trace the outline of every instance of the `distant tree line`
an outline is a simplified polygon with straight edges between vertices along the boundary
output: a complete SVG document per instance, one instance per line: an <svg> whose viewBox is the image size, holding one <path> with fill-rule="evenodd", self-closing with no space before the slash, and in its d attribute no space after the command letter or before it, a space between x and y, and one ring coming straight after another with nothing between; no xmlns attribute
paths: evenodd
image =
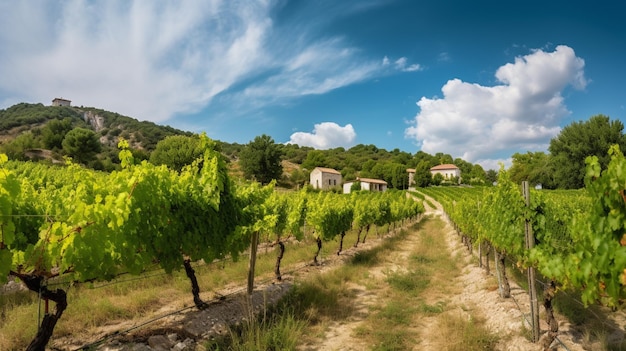
<svg viewBox="0 0 626 351"><path fill-rule="evenodd" d="M39 159L43 153L37 150L47 150L49 155L60 162L65 155L77 162L95 169L109 171L119 168L117 141L120 137L129 140L135 161L147 160L179 170L199 156L197 139L192 133L137 120L111 112L88 107L58 107L21 103L0 111L0 151L17 160ZM326 150L320 150L293 144L278 144L268 135L260 135L244 145L217 141L215 146L230 162L231 172L242 177L268 183L273 180L286 187L302 187L308 182L310 172L316 167L328 167L340 171L344 180L351 181L359 177L385 180L390 188L405 189L410 186L407 169L415 169L414 185L420 187L444 184L490 185L497 179L497 170L485 170L479 165L443 153L429 154L419 150L414 154L396 149L389 151L370 145L359 144L346 150L342 147ZM567 126L550 142L549 153L541 152L516 153L512 155L511 178L518 183L525 180L548 189L576 189L584 186L585 158L594 155L598 157L603 168L608 162L607 149L615 143L626 152L626 138L623 132L623 123L603 115L596 115L585 121L575 122ZM447 180L440 176L431 176L430 168L441 164L455 164L461 171L461 179ZM97 131L83 119L85 111L101 116L104 123Z"/></svg>

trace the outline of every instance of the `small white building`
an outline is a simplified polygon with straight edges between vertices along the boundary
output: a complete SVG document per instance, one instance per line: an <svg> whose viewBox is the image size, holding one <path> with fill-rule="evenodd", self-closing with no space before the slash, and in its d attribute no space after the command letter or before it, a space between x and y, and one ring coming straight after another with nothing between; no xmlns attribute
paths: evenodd
<svg viewBox="0 0 626 351"><path fill-rule="evenodd" d="M455 177L460 178L461 174L460 170L456 165L452 164L443 164L431 168L430 171L432 176L435 176L437 174L441 174L444 178L445 179L451 179Z"/></svg>
<svg viewBox="0 0 626 351"><path fill-rule="evenodd" d="M52 100L52 106L71 106L71 100L69 100L61 98L56 98Z"/></svg>
<svg viewBox="0 0 626 351"><path fill-rule="evenodd" d="M376 191L383 192L387 190L387 182L383 180L366 178L358 178L354 181L346 182L343 186L343 194L349 194L353 184L356 182L360 182L361 190Z"/></svg>
<svg viewBox="0 0 626 351"><path fill-rule="evenodd" d="M340 186L342 182L342 178L341 173L334 169L330 168L321 167L317 167L311 171L310 176L310 183L313 188L317 189L321 189L325 190Z"/></svg>

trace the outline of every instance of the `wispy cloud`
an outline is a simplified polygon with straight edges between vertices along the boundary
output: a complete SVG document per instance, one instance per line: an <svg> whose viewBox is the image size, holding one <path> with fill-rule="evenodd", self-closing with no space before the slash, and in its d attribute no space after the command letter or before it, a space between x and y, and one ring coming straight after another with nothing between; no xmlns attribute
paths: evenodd
<svg viewBox="0 0 626 351"><path fill-rule="evenodd" d="M402 71L406 72L410 72L419 71L423 69L420 64L412 64L407 66L407 61L408 61L406 57L401 57L401 58L395 61L394 65L396 69Z"/></svg>
<svg viewBox="0 0 626 351"><path fill-rule="evenodd" d="M138 118L162 122L175 115L196 112L210 104L219 96L242 107L273 103L311 94L320 94L385 74L385 70L379 58L371 58L339 37L317 37L313 20L292 26L276 26L273 16L278 2L264 0L243 2L214 0L166 1L162 2L113 0L73 1L54 3L25 0L14 4L7 2L0 3L0 102L0 109L19 101L46 102L60 96L73 100L76 104L102 107ZM361 7L349 7L350 11L363 11ZM367 8L381 2L370 1Z"/></svg>
<svg viewBox="0 0 626 351"><path fill-rule="evenodd" d="M356 133L352 125L348 124L343 127L333 122L323 122L315 125L312 133L300 132L293 133L288 144L296 144L300 146L308 146L317 149L327 149L339 147L349 148L353 146L356 139Z"/></svg>
<svg viewBox="0 0 626 351"><path fill-rule="evenodd" d="M451 61L451 57L449 53L447 52L442 52L437 56L437 60L440 62L447 62Z"/></svg>
<svg viewBox="0 0 626 351"><path fill-rule="evenodd" d="M516 58L514 63L505 64L498 69L495 76L502 84L494 86L483 86L452 79L442 87L443 98L430 98L422 97L418 103L420 111L405 132L406 137L415 139L423 151L430 153L445 152L472 162L479 160L488 165L490 159L496 159L499 152L510 150L545 150L551 138L560 132L559 123L563 117L569 114L561 92L569 85L577 89L584 89L587 83L584 73L584 60L576 56L572 48L565 46L559 46L552 52L536 50L525 56Z"/></svg>

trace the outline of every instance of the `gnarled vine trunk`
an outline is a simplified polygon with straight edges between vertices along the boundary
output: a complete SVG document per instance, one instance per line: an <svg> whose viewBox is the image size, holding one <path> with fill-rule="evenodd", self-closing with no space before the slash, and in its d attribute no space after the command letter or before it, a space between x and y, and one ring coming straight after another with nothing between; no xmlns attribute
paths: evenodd
<svg viewBox="0 0 626 351"><path fill-rule="evenodd" d="M484 263L485 273L488 275L490 275L490 258L489 258L491 250L491 246L487 243L485 243L485 265Z"/></svg>
<svg viewBox="0 0 626 351"><path fill-rule="evenodd" d="M359 243L361 235L363 228L364 227L359 227L357 234L357 239L354 245L354 247L357 247Z"/></svg>
<svg viewBox="0 0 626 351"><path fill-rule="evenodd" d="M317 246L318 248L316 253L314 257L314 263L315 265L319 265L318 258L318 256L322 248L322 242L321 238L317 238L316 240Z"/></svg>
<svg viewBox="0 0 626 351"><path fill-rule="evenodd" d="M558 323L555 318L553 309L552 304L552 299L554 298L556 291L556 287L555 282L551 280L548 284L544 292L544 302L543 302L546 314L546 321L549 326L549 329L546 334L542 341L542 346L545 350L549 350L552 343L556 337L558 333Z"/></svg>
<svg viewBox="0 0 626 351"><path fill-rule="evenodd" d="M501 297L504 298L510 298L510 285L507 278L506 274L505 255L501 253L494 249L496 260L496 265L498 276L498 281L499 281Z"/></svg>
<svg viewBox="0 0 626 351"><path fill-rule="evenodd" d="M338 251L337 250L337 255L341 255L340 254L342 251L343 245L343 241L346 234L345 231L342 231L340 235L340 241Z"/></svg>
<svg viewBox="0 0 626 351"><path fill-rule="evenodd" d="M206 303L202 301L199 295L200 290L194 270L191 266L190 259L184 259L184 266L187 277L190 279L192 288L193 299L195 304L198 309L202 310L208 307Z"/></svg>
<svg viewBox="0 0 626 351"><path fill-rule="evenodd" d="M370 224L369 223L366 227L365 235L363 237L362 242L364 245L365 241L365 240L369 232L370 228Z"/></svg>
<svg viewBox="0 0 626 351"><path fill-rule="evenodd" d="M52 335L57 322L61 317L64 311L67 307L67 295L65 291L61 289L49 290L46 286L42 286L43 277L22 274L14 272L10 272L10 274L22 280L28 289L39 294L45 300L52 300L56 305L54 314L50 314L46 308L44 317L36 335L27 348L26 351L44 351Z"/></svg>
<svg viewBox="0 0 626 351"><path fill-rule="evenodd" d="M275 266L275 274L276 278L278 281L282 281L282 276L280 272L280 265L282 260L284 256L285 248L284 244L279 240L277 243L279 247L278 253Z"/></svg>

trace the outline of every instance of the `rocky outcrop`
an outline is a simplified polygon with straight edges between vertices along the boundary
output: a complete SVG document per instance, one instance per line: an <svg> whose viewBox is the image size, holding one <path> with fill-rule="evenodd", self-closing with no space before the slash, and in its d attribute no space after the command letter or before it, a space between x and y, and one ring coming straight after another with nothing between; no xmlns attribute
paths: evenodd
<svg viewBox="0 0 626 351"><path fill-rule="evenodd" d="M105 128L104 123L104 117L101 116L91 111L86 111L88 112L84 112L83 117L86 123L87 123L93 127L96 132L98 132Z"/></svg>

